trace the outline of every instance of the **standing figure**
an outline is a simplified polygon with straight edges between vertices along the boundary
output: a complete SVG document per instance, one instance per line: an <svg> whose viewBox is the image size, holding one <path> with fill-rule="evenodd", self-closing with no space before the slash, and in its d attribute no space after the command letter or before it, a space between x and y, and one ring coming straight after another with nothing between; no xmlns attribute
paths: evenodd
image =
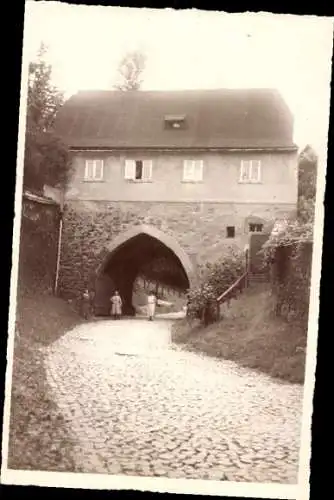
<svg viewBox="0 0 334 500"><path fill-rule="evenodd" d="M91 311L90 296L89 291L86 289L83 294L82 297L82 314L84 318L84 319L88 320L90 316Z"/></svg>
<svg viewBox="0 0 334 500"><path fill-rule="evenodd" d="M156 303L157 303L157 299L154 293L153 292L150 292L149 296L148 294L148 317L150 321L152 321L154 317L155 313Z"/></svg>
<svg viewBox="0 0 334 500"><path fill-rule="evenodd" d="M111 298L110 300L112 304L111 310L111 314L114 318L115 319L120 319L122 312L122 300L120 296L118 291L115 291L115 292Z"/></svg>

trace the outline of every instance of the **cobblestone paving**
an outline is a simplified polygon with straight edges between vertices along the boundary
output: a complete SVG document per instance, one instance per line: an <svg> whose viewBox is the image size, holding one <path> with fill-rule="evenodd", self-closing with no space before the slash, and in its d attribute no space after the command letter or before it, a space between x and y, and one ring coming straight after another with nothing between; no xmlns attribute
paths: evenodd
<svg viewBox="0 0 334 500"><path fill-rule="evenodd" d="M170 344L170 323L164 319L151 323L145 320L124 320L117 322L107 320L81 325L48 348L46 360L47 379L53 392L52 396L67 421L76 444L75 450L77 465L82 472L239 481L296 483L301 415L302 386L278 383L265 376L239 367L232 362L203 357L198 354L183 352Z"/></svg>

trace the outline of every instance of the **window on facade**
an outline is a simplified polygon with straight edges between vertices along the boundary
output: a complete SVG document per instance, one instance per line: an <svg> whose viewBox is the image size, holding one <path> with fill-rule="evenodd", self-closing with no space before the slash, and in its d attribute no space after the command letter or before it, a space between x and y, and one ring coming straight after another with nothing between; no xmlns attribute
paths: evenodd
<svg viewBox="0 0 334 500"><path fill-rule="evenodd" d="M203 177L203 161L201 160L186 160L184 161L183 172L183 181L188 182L198 182L202 181Z"/></svg>
<svg viewBox="0 0 334 500"><path fill-rule="evenodd" d="M241 161L240 174L240 182L247 183L257 183L261 181L261 161L257 160L251 160L247 161L243 160Z"/></svg>
<svg viewBox="0 0 334 500"><path fill-rule="evenodd" d="M235 236L235 227L233 226L227 226L226 229L226 234L227 238L234 238Z"/></svg>
<svg viewBox="0 0 334 500"><path fill-rule="evenodd" d="M250 223L249 226L249 232L262 232L263 230L263 224L255 223Z"/></svg>
<svg viewBox="0 0 334 500"><path fill-rule="evenodd" d="M98 159L100 160L86 160L85 166L85 170L84 179L87 181L99 181L103 180L103 160Z"/></svg>
<svg viewBox="0 0 334 500"><path fill-rule="evenodd" d="M134 160L126 160L125 165L125 179L129 180L146 182L152 179L152 160Z"/></svg>

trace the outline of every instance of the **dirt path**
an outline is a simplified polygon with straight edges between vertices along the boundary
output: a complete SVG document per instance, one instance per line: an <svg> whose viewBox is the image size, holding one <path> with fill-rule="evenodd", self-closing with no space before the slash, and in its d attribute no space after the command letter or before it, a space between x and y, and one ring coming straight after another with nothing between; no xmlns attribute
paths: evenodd
<svg viewBox="0 0 334 500"><path fill-rule="evenodd" d="M76 462L82 471L107 473L240 481L296 483L301 412L302 387L278 383L262 375L237 367L234 363L180 351L170 344L170 322L165 320L150 321L130 320L93 322L76 328L48 348L46 360L47 379L52 390L52 396L67 420L76 444Z"/></svg>

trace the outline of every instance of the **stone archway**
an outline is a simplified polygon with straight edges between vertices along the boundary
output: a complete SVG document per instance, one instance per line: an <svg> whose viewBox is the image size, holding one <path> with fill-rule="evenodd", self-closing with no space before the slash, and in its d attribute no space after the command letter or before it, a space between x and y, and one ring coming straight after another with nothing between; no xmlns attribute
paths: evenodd
<svg viewBox="0 0 334 500"><path fill-rule="evenodd" d="M173 237L152 226L144 225L137 225L115 237L106 248L107 254L103 261L96 270L96 292L95 307L97 315L103 315L108 313L110 295L115 289L119 290L123 298L125 314L134 314L134 309L132 303L132 291L134 282L142 268L162 259L171 267L161 278L163 282L185 291L192 284L194 277L194 270L192 262L187 254Z"/></svg>

